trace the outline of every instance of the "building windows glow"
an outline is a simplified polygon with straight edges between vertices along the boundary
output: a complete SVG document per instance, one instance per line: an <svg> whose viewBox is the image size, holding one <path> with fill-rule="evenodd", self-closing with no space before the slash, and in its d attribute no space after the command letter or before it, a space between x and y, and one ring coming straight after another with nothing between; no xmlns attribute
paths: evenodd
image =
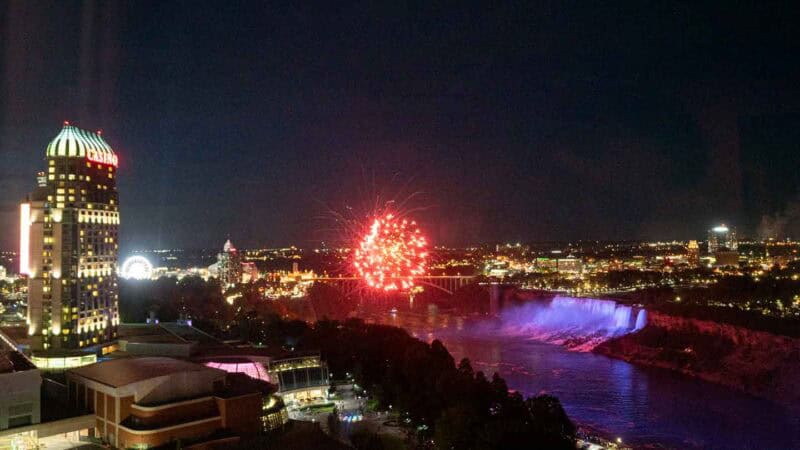
<svg viewBox="0 0 800 450"><path fill-rule="evenodd" d="M63 368L81 361L63 359L64 352L92 346L88 351L95 351L92 345L109 341L116 337L117 313L117 285L113 271L117 258L117 246L106 245L110 237L100 242L101 236L116 236L117 216L100 216L92 209L105 209L118 204L116 189L112 180L102 187L82 183L91 180L90 172L116 163L116 156L103 138L95 133L66 124L62 130L47 147L48 178L39 178L39 187L21 207L21 230L30 230L20 238L21 254L26 253L27 263L21 258L20 265L28 267L29 298L28 321L33 354L43 368ZM61 351L61 360L48 361L41 350L52 349ZM72 263L61 263L75 257ZM81 198L76 198L76 191L81 192ZM91 198L94 203L87 203L86 198ZM56 312L54 317L50 318L50 311ZM113 167L106 173L113 174Z"/></svg>

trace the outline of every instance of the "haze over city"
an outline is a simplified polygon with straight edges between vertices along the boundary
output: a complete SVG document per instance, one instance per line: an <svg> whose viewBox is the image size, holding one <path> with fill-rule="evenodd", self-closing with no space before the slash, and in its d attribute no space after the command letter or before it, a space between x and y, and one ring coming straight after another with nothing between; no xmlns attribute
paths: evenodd
<svg viewBox="0 0 800 450"><path fill-rule="evenodd" d="M688 239L701 237L711 222L735 223L743 235L798 235L795 200L798 192L798 65L797 12L763 5L605 4L520 3L463 5L457 9L422 4L278 5L254 2L212 3L151 2L51 3L46 8L27 2L9 2L3 9L2 100L0 113L0 229L14 229L16 206L41 163L40 151L63 121L101 130L121 156L124 227L122 248L215 247L229 235L245 246L315 245L322 205L341 207L374 190L389 189L392 176L424 193L427 209L420 218L437 244L578 239ZM17 236L3 232L0 248L14 249Z"/></svg>

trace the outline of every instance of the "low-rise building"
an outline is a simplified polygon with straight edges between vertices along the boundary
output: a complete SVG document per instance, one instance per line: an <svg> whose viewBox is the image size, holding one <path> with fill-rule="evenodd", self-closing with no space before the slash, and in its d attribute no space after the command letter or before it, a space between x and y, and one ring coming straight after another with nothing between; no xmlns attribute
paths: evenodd
<svg viewBox="0 0 800 450"><path fill-rule="evenodd" d="M235 383L229 383L225 371L177 359L162 357L116 359L70 370L66 374L69 402L94 413L96 417L95 436L118 448L150 448L176 441L184 443L201 442L225 442L236 439L240 436L258 433L262 427L263 393L257 390L244 390Z"/></svg>
<svg viewBox="0 0 800 450"><path fill-rule="evenodd" d="M40 407L41 399L40 395L42 380L40 373L33 363L17 350L10 339L0 332L0 430L40 423Z"/></svg>
<svg viewBox="0 0 800 450"><path fill-rule="evenodd" d="M330 382L327 364L321 358L319 354L301 356L291 356L272 359L269 363L270 382L278 384L278 394L289 404L314 402L327 399Z"/></svg>
<svg viewBox="0 0 800 450"><path fill-rule="evenodd" d="M729 250L719 250L714 253L715 262L715 266L722 267L738 267L739 263L739 256L738 252Z"/></svg>
<svg viewBox="0 0 800 450"><path fill-rule="evenodd" d="M262 414L261 418L262 422L262 431L267 432L273 431L281 428L289 422L289 417L287 409L283 400L280 396L274 395L265 396L262 406Z"/></svg>

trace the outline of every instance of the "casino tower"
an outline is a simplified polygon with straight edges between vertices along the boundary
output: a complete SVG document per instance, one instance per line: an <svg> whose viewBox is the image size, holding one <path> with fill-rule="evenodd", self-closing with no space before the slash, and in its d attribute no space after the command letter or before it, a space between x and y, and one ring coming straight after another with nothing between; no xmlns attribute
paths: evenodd
<svg viewBox="0 0 800 450"><path fill-rule="evenodd" d="M100 133L85 130L65 122L64 127L46 148L47 171L38 173L36 188L21 205L20 252L20 272L28 275L28 333L34 362L42 369L64 369L94 362L97 356L113 350L119 322L117 270L118 250L119 204L116 183L118 157Z"/></svg>

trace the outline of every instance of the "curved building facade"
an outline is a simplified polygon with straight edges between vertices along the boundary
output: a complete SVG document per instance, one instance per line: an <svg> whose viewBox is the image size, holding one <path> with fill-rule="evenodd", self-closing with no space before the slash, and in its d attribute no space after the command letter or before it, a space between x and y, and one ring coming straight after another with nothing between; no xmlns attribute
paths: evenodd
<svg viewBox="0 0 800 450"><path fill-rule="evenodd" d="M111 350L107 345L116 338L116 330L119 322L117 272L119 212L119 201L116 184L118 157L100 133L82 129L65 122L61 131L46 148L47 169L38 175L36 188L21 205L20 272L28 275L28 332L35 362L43 368L58 369L68 365L66 361L92 362L82 358L74 359L74 354L102 353Z"/></svg>
<svg viewBox="0 0 800 450"><path fill-rule="evenodd" d="M321 359L320 355L309 355L305 356L294 356L274 359L270 361L269 366L270 381L277 384L279 388L278 393L287 404L294 404L327 400L330 381L327 364Z"/></svg>

